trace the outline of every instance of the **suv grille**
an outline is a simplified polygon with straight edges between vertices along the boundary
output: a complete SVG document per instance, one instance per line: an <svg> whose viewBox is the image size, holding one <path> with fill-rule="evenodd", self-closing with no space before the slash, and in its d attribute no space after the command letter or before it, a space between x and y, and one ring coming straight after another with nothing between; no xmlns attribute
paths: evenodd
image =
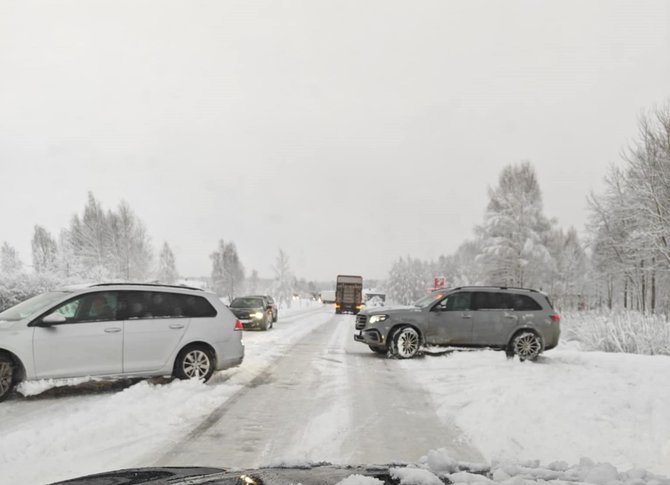
<svg viewBox="0 0 670 485"><path fill-rule="evenodd" d="M367 322L367 316L365 315L359 315L361 314L357 315L355 328L359 330L364 328Z"/></svg>

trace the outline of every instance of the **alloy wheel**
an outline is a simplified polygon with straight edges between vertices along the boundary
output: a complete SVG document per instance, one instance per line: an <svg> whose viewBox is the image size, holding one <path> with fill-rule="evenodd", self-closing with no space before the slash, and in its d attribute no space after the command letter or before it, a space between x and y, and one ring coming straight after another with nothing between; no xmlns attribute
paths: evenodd
<svg viewBox="0 0 670 485"><path fill-rule="evenodd" d="M420 343L419 334L413 329L408 327L401 330L396 339L396 353L402 358L411 358L418 352Z"/></svg>
<svg viewBox="0 0 670 485"><path fill-rule="evenodd" d="M514 352L522 359L532 359L538 356L542 348L540 340L536 335L529 333L518 336L514 343Z"/></svg>
<svg viewBox="0 0 670 485"><path fill-rule="evenodd" d="M211 366L211 362L209 356L203 350L192 350L184 356L183 366L184 374L190 379L203 379L208 373Z"/></svg>

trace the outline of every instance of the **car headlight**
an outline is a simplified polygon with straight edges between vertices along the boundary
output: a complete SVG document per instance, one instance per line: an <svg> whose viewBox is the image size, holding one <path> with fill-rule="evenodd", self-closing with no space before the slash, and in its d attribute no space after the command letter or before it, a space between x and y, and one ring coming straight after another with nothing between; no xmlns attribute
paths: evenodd
<svg viewBox="0 0 670 485"><path fill-rule="evenodd" d="M369 322L371 324L373 324L384 321L385 320L388 318L388 315L374 315L370 317Z"/></svg>
<svg viewBox="0 0 670 485"><path fill-rule="evenodd" d="M264 313L259 311L260 312L258 312L251 314L252 317L256 319L262 319L264 315Z"/></svg>

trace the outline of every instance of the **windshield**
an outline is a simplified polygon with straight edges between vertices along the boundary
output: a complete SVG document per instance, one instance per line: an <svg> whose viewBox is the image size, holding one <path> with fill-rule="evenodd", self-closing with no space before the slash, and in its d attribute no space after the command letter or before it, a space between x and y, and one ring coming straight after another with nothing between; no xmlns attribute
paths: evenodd
<svg viewBox="0 0 670 485"><path fill-rule="evenodd" d="M446 295L443 293L432 293L425 296L413 303L413 307L414 306L421 308L425 308L430 306L444 297Z"/></svg>
<svg viewBox="0 0 670 485"><path fill-rule="evenodd" d="M232 308L259 308L263 307L263 300L259 298L238 298L233 300L230 306Z"/></svg>
<svg viewBox="0 0 670 485"><path fill-rule="evenodd" d="M64 297L68 293L63 291L53 291L36 296L22 302L0 313L0 321L16 321L31 318L46 310Z"/></svg>
<svg viewBox="0 0 670 485"><path fill-rule="evenodd" d="M115 469L206 466L239 469L276 465L307 468L309 464L412 464L407 475L388 472L385 485L570 483L598 485L669 485L670 447L670 0L0 0L0 485L42 484ZM296 474L284 484L312 485ZM260 485L251 473L237 485ZM339 485L384 485L352 479Z"/></svg>

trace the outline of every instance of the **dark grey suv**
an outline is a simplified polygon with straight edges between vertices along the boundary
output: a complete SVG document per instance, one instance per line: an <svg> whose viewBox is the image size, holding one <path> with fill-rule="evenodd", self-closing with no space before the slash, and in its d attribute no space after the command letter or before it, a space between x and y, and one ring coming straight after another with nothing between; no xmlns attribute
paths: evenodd
<svg viewBox="0 0 670 485"><path fill-rule="evenodd" d="M409 307L393 308L382 307L363 311L357 315L355 340L367 344L371 350L380 353L390 353L400 358L410 358L416 356L422 345L434 345L464 347L488 347L507 351L508 358L518 355L521 360L535 360L539 354L556 346L560 335L560 319L546 294L530 289L499 287L460 287L451 289L435 291Z"/></svg>

